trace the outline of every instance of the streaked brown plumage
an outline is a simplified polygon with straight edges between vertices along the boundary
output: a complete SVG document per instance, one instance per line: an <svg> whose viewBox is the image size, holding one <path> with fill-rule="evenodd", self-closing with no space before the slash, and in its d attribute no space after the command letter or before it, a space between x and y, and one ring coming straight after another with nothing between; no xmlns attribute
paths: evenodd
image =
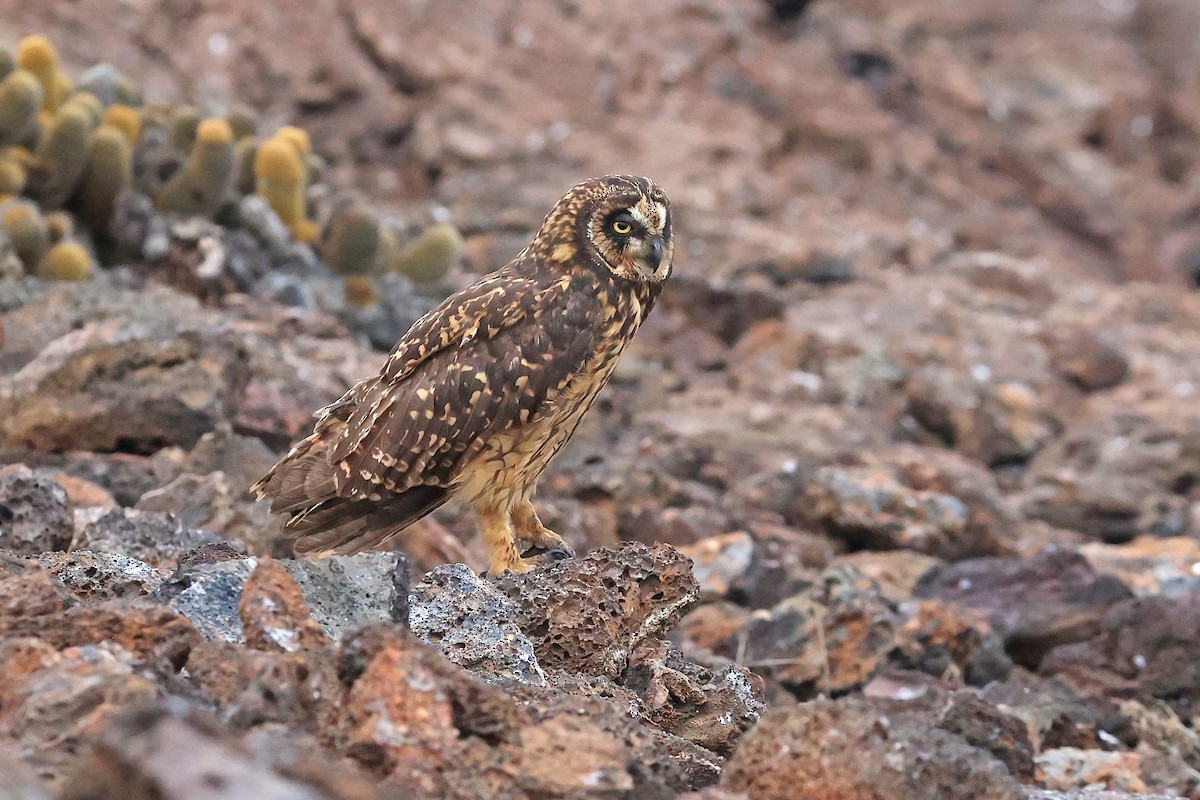
<svg viewBox="0 0 1200 800"><path fill-rule="evenodd" d="M454 496L471 505L491 553L490 574L527 571L532 565L521 557L518 543L572 554L558 535L542 526L530 501L538 476L567 441L609 377L621 353L650 310L671 269L672 239L669 206L665 193L645 177L607 176L576 185L550 212L533 242L505 267L458 292L419 320L394 348L379 375L359 382L341 399L321 411L313 433L299 443L253 487L259 497L272 499L271 511L289 515L285 526L299 554L355 553L381 544Z"/></svg>

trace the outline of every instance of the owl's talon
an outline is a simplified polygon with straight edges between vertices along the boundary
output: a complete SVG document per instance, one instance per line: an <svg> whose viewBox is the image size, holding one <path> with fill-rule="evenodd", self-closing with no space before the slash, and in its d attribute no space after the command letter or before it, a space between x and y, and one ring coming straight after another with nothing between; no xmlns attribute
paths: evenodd
<svg viewBox="0 0 1200 800"><path fill-rule="evenodd" d="M574 550L567 545L562 547L558 547L544 551L541 555L541 559L551 562L570 559L575 557Z"/></svg>

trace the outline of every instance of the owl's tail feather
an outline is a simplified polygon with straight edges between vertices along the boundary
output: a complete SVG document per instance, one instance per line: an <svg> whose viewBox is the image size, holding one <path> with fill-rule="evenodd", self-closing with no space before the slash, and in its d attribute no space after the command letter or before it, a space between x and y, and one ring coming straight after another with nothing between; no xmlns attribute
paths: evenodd
<svg viewBox="0 0 1200 800"><path fill-rule="evenodd" d="M298 513L285 525L285 532L296 537L294 549L297 556L320 557L331 555L351 555L379 546L417 520L439 507L449 499L450 488L434 486L418 486L397 495L390 495L383 501L331 498Z"/></svg>

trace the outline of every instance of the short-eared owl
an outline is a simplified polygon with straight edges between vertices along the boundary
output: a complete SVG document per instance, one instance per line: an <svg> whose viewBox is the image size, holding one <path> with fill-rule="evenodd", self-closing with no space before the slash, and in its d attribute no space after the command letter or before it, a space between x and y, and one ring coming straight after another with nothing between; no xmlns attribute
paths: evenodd
<svg viewBox="0 0 1200 800"><path fill-rule="evenodd" d="M505 267L458 292L418 321L394 348L379 375L362 381L319 414L313 433L299 443L252 488L260 498L271 498L273 512L289 515L286 526L298 554L354 553L379 545L454 496L471 505L491 553L490 574L527 571L533 565L518 550L533 546L574 555L559 536L542 525L530 501L538 476L568 440L610 376L621 353L647 315L671 269L673 249L670 209L665 193L646 178L608 175L578 184L550 212L532 243Z"/></svg>

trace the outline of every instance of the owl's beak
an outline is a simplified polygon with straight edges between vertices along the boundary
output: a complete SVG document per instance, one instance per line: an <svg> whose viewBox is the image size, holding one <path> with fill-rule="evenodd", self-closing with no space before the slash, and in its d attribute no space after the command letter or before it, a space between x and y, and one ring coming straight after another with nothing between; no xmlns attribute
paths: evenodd
<svg viewBox="0 0 1200 800"><path fill-rule="evenodd" d="M655 236L650 239L645 258L650 267L652 272L657 272L661 263L663 255L663 243L660 237Z"/></svg>

